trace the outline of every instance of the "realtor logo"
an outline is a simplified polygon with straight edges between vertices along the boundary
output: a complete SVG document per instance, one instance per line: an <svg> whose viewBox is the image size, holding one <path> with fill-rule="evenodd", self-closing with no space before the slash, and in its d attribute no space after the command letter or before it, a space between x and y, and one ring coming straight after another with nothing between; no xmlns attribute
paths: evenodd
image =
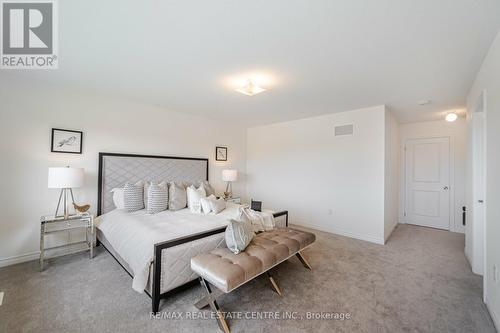
<svg viewBox="0 0 500 333"><path fill-rule="evenodd" d="M33 1L5 0L1 0L1 16L2 20L1 47L1 57L0 68L5 69L56 69L58 64L57 49L57 16L56 0Z"/></svg>

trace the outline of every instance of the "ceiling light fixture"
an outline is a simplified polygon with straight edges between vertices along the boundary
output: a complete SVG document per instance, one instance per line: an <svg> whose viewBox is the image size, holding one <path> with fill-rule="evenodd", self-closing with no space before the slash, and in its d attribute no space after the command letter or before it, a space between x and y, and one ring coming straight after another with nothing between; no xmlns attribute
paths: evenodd
<svg viewBox="0 0 500 333"><path fill-rule="evenodd" d="M246 83L243 87L235 89L235 91L236 91L249 96L252 96L265 91L266 89L263 88L257 85L250 79L248 79Z"/></svg>
<svg viewBox="0 0 500 333"><path fill-rule="evenodd" d="M448 113L445 118L447 122L453 122L457 120L458 116L457 114L452 112L453 113Z"/></svg>

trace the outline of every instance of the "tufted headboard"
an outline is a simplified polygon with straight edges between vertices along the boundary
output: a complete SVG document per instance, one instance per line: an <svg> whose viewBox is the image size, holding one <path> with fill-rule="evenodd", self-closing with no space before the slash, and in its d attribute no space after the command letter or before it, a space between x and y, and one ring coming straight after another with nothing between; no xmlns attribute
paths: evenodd
<svg viewBox="0 0 500 333"><path fill-rule="evenodd" d="M123 187L126 182L151 181L183 182L196 184L204 181L208 181L208 169L209 161L205 158L197 158L162 156L140 155L111 153L99 153L98 190L98 201L97 214L98 216L114 209L111 190L117 187Z"/></svg>

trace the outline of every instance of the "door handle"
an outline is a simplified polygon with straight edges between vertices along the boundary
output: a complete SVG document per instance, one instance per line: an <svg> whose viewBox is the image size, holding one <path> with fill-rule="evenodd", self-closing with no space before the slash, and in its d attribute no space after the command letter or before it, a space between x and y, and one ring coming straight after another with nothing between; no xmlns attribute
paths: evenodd
<svg viewBox="0 0 500 333"><path fill-rule="evenodd" d="M449 188L450 187L446 186L442 189L445 190L449 190Z"/></svg>
<svg viewBox="0 0 500 333"><path fill-rule="evenodd" d="M482 200L478 200L478 203L484 203L484 201Z"/></svg>

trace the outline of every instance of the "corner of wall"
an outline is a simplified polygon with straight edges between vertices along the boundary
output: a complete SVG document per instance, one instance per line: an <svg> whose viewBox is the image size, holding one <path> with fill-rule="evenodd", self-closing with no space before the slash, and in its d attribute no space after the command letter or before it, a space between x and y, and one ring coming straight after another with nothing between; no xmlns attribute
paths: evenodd
<svg viewBox="0 0 500 333"><path fill-rule="evenodd" d="M400 168L399 163L400 156L399 152L400 148L399 137L399 124L389 108L385 107L385 136L384 159L385 166L384 179L384 221L382 234L385 243L395 228L399 221L399 181L400 176L399 171Z"/></svg>

